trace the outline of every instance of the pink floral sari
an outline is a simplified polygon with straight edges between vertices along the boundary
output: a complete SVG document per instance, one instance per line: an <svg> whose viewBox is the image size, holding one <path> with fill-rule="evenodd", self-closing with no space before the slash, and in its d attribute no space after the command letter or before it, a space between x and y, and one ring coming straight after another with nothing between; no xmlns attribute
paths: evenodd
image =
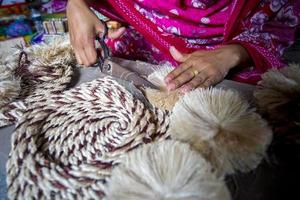
<svg viewBox="0 0 300 200"><path fill-rule="evenodd" d="M169 50L170 46L174 46L181 51L185 53L189 53L197 50L208 50L217 48L221 45L232 44L239 44L246 48L253 61L253 67L241 67L234 69L228 77L238 81L254 84L260 80L260 75L270 68L279 68L283 66L282 56L284 49L288 47L293 43L295 31L299 23L300 15L300 1L296 0L253 0L249 1L245 0L164 0L109 0L103 2L99 1L92 5L96 9L106 16L126 23L130 25L125 34L119 39L108 41L108 45L111 47L113 54L126 58L133 59L138 59L154 63L169 61L178 66L169 54Z"/></svg>

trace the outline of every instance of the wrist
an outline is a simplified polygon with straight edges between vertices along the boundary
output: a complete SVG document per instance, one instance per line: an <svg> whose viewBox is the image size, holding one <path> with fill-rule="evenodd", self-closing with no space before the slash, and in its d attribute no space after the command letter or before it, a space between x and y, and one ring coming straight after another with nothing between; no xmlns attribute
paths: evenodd
<svg viewBox="0 0 300 200"><path fill-rule="evenodd" d="M249 63L250 59L250 56L248 52L242 45L238 44L230 44L225 46L229 48L229 53L233 56L231 56L234 62L235 66L247 63Z"/></svg>
<svg viewBox="0 0 300 200"><path fill-rule="evenodd" d="M222 47L228 51L227 56L229 56L231 58L233 67L243 64L249 63L250 59L250 57L247 51L244 47L239 44L228 44L230 45L226 45Z"/></svg>

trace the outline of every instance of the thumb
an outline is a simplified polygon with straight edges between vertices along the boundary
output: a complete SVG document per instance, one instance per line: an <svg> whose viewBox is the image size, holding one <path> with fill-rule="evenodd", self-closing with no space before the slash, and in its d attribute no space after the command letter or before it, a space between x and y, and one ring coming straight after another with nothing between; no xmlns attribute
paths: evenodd
<svg viewBox="0 0 300 200"><path fill-rule="evenodd" d="M94 27L96 32L96 34L104 33L103 32L104 30L104 26L101 21L97 20L97 22Z"/></svg>
<svg viewBox="0 0 300 200"><path fill-rule="evenodd" d="M119 38L122 34L123 36L124 31L125 33L126 28L124 27L119 27L121 28L110 30L108 32L108 37L112 39L114 39Z"/></svg>
<svg viewBox="0 0 300 200"><path fill-rule="evenodd" d="M121 27L117 29L108 29L108 37L112 39L115 39L119 37L125 32L126 28L125 27ZM104 27L102 23L102 22L99 21L99 23L97 23L95 27L96 33L97 34L103 33L104 29Z"/></svg>
<svg viewBox="0 0 300 200"><path fill-rule="evenodd" d="M173 59L179 62L185 62L189 57L189 55L188 54L184 54L180 52L173 46L171 46L169 50L170 54L172 55Z"/></svg>

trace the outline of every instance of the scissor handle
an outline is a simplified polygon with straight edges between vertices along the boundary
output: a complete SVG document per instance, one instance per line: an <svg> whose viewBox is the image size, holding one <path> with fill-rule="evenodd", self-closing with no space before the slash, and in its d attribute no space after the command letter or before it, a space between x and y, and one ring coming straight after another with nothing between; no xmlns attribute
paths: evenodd
<svg viewBox="0 0 300 200"><path fill-rule="evenodd" d="M104 27L104 29L101 37L99 36L96 37L96 38L100 45L102 49L103 53L103 56L101 53L99 57L98 65L101 71L103 70L103 66L106 58L107 59L109 57L110 53L109 54L109 49L105 43L105 39L108 34L108 29L107 25L104 21L100 20L102 23Z"/></svg>

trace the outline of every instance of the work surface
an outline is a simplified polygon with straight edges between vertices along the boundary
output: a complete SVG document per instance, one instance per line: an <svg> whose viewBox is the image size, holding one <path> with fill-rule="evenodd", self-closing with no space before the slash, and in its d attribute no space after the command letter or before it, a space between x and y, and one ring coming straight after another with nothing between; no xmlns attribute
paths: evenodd
<svg viewBox="0 0 300 200"><path fill-rule="evenodd" d="M272 164L273 160L269 163L265 161L259 166L257 170L247 174L239 174L229 177L228 178L228 184L231 190L234 199L253 200L257 200L262 199L266 200L283 199L291 199L289 198L283 198L289 196L293 190L293 179L295 182L299 174L296 169L296 165L291 165L289 158L284 156L285 158L283 161L276 158L277 163L276 165ZM14 129L14 126L8 126L0 129L0 199L6 199L5 172L5 166L10 149L10 139ZM251 103L253 103L252 98L253 86L225 80L217 86L220 87L234 89L240 92L241 95ZM86 68L78 70L75 86L85 82L93 80L102 76L98 68ZM284 150L289 150L292 152L294 147L289 147ZM291 153L291 155L291 161L293 158ZM282 186L281 184L286 184Z"/></svg>

